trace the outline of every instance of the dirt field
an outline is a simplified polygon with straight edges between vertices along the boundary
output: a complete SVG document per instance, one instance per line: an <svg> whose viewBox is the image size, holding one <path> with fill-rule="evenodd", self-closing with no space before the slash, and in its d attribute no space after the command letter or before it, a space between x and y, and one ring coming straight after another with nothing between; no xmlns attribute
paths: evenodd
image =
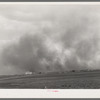
<svg viewBox="0 0 100 100"><path fill-rule="evenodd" d="M8 88L12 89L10 88L16 88L20 89L21 88L38 89L46 89L44 88L53 89L100 89L100 71L93 71L89 72L73 72L57 73L42 74L32 75L16 75L4 76L0 76L0 88L8 89Z"/></svg>

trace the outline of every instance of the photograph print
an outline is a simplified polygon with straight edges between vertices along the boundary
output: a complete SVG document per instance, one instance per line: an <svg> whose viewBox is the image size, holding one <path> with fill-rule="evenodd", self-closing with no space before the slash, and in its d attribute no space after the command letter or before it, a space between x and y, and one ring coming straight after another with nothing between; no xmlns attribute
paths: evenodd
<svg viewBox="0 0 100 100"><path fill-rule="evenodd" d="M100 5L92 4L94 5L85 4L87 5L77 4L39 4L31 3L23 4L25 3L13 4L7 4L3 3L5 4L0 4L0 89L100 89Z"/></svg>

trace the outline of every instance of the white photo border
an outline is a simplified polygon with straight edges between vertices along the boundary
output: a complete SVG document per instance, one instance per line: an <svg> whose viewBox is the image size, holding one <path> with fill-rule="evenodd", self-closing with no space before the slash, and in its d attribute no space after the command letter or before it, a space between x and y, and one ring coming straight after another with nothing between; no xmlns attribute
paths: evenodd
<svg viewBox="0 0 100 100"><path fill-rule="evenodd" d="M100 89L0 89L0 98L100 98ZM4 4L6 5L13 4L11 5L16 4L17 4L21 5L19 4L28 5L26 4L35 5L100 5L100 2L0 2L0 5Z"/></svg>

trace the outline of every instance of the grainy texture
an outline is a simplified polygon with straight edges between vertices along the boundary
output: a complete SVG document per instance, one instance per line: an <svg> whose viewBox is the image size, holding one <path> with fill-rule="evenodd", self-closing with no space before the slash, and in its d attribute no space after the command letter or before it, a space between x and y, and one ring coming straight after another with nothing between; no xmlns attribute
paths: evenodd
<svg viewBox="0 0 100 100"><path fill-rule="evenodd" d="M57 73L42 74L32 75L16 75L6 76L2 76L0 79L0 88L25 88L42 89L99 89L100 87L100 71L92 71L90 72L73 72Z"/></svg>

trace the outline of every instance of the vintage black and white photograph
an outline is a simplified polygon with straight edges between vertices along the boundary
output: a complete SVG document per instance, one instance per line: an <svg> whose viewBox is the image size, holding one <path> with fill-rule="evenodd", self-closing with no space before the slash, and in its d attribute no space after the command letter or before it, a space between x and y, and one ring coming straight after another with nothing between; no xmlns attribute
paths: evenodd
<svg viewBox="0 0 100 100"><path fill-rule="evenodd" d="M35 4L0 4L0 89L100 89L100 5L96 5L94 4L90 5L74 4L47 4L41 4Z"/></svg>

